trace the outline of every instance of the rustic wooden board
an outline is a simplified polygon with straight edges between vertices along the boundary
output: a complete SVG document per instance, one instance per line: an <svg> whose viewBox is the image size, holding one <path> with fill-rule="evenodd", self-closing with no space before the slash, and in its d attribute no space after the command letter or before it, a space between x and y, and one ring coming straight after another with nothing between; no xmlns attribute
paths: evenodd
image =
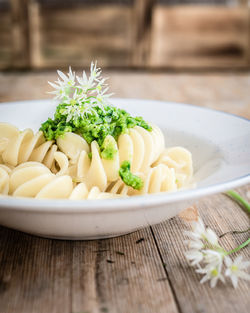
<svg viewBox="0 0 250 313"><path fill-rule="evenodd" d="M201 6L181 6L171 7L159 5L154 8L152 24L151 45L151 49L149 53L148 64L152 67L185 68L240 68L249 66L249 10L245 7Z"/></svg>
<svg viewBox="0 0 250 313"><path fill-rule="evenodd" d="M0 251L0 311L5 313L14 312L24 313L39 312L47 313L88 312L108 312L112 313L141 312L149 313L158 312L167 312L174 313L178 312L174 299L152 236L149 228L130 235L112 239L86 242L74 242L43 239L6 229L0 227L1 232Z"/></svg>
<svg viewBox="0 0 250 313"><path fill-rule="evenodd" d="M70 8L62 8L52 9L42 6L35 12L36 14L31 20L39 26L32 32L32 38L40 37L39 41L40 47L37 47L32 60L34 67L43 67L64 66L69 64L81 66L87 66L92 60L99 59L104 65L121 66L129 66L131 61L132 45L132 6L126 6L119 7L114 5L103 6L97 6Z"/></svg>
<svg viewBox="0 0 250 313"><path fill-rule="evenodd" d="M0 19L1 23L0 28L0 69L2 68L6 69L10 67L11 60L12 44L12 37L10 36L11 30L11 19L10 10L7 9L3 10L0 9Z"/></svg>
<svg viewBox="0 0 250 313"><path fill-rule="evenodd" d="M113 1L52 1L26 0L21 2L17 0L11 0L9 6L0 9L0 68L50 68L70 65L85 66L92 60L97 59L107 66L112 67L167 68L175 69L234 68L245 69L250 67L250 12L245 0L235 2L235 6L229 5L229 1L204 1L197 3L190 1L167 1L145 0Z"/></svg>
<svg viewBox="0 0 250 313"><path fill-rule="evenodd" d="M218 313L225 312L248 312L250 303L249 294L249 283L242 281L236 291L228 284L224 285L221 283L214 289L209 288L207 284L202 285L198 285L198 281L203 277L196 273L188 264L183 253L187 249L183 242L186 238L183 234L183 229L189 229L189 225L179 218L175 218L160 224L152 227L155 238L163 261L166 265L165 268L171 285L177 298L177 302L180 308L182 313L197 312L201 312L205 313L210 312ZM196 203L201 216L205 222L205 224L215 230L218 235L234 230L246 230L249 226L249 221L245 213L239 208L240 207L225 195L220 194L202 199ZM229 234L224 236L221 240L222 245L229 250L233 249L249 238L250 232L242 234L234 235ZM245 259L250 259L250 248L248 247L241 252ZM242 195L247 199L247 191L250 191L250 185L240 189Z"/></svg>

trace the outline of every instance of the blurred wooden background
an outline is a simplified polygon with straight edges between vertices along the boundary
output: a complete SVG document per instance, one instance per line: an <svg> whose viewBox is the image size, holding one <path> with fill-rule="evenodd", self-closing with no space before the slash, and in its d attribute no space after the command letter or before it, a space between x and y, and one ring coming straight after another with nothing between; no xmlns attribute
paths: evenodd
<svg viewBox="0 0 250 313"><path fill-rule="evenodd" d="M74 66L79 67L85 67L89 65L91 60L97 60L101 66L122 68L126 67L153 68L186 69L250 69L250 9L248 0L100 0L0 0L0 69L37 69Z"/></svg>

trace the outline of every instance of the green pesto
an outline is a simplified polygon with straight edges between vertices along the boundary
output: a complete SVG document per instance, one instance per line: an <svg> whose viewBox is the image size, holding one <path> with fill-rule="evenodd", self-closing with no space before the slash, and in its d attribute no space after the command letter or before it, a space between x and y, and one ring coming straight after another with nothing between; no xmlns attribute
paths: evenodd
<svg viewBox="0 0 250 313"><path fill-rule="evenodd" d="M96 139L103 153L106 157L111 158L112 150L108 149L105 151L102 146L107 135L111 135L117 140L120 134L127 133L129 128L135 127L136 125L140 126L149 131L151 131L152 127L144 121L142 117L132 117L127 111L111 106L104 106L103 109L97 106L92 107L91 113L87 113L82 117L78 117L67 122L67 115L65 114L68 104L59 104L56 109L53 119L50 118L41 125L40 130L43 131L46 140L54 140L61 136L66 132L73 132L82 136L89 144Z"/></svg>
<svg viewBox="0 0 250 313"><path fill-rule="evenodd" d="M130 170L130 162L128 161L124 161L121 166L119 170L119 174L124 183L129 186L137 190L141 190L143 186L143 180L139 177L133 174L132 173Z"/></svg>
<svg viewBox="0 0 250 313"><path fill-rule="evenodd" d="M104 140L101 149L101 155L103 159L109 160L113 160L115 156L118 151L117 146L114 141L114 138L112 141L112 137L108 137L108 135Z"/></svg>
<svg viewBox="0 0 250 313"><path fill-rule="evenodd" d="M92 159L92 152L89 152L88 155L89 159Z"/></svg>

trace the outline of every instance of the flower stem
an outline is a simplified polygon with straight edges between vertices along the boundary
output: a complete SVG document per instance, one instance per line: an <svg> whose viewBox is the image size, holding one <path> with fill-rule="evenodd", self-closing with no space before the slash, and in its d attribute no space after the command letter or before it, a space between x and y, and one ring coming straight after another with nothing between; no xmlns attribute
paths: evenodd
<svg viewBox="0 0 250 313"><path fill-rule="evenodd" d="M234 190L230 190L226 192L226 194L233 198L235 200L239 203L245 208L248 213L250 213L250 203L248 202L236 192Z"/></svg>
<svg viewBox="0 0 250 313"><path fill-rule="evenodd" d="M221 238L228 234L242 234L250 231L250 228L248 228L248 229L240 231L237 230L233 231L229 231L220 235L219 238Z"/></svg>
<svg viewBox="0 0 250 313"><path fill-rule="evenodd" d="M233 253L237 252L248 245L250 242L250 238L247 239L249 240L247 240L243 243L234 249L231 250L227 252L227 255L229 255Z"/></svg>

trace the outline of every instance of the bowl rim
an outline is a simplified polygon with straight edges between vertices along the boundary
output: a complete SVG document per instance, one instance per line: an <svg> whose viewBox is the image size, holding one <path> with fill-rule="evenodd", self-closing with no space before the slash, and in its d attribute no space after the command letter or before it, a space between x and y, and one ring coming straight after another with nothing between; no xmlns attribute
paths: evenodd
<svg viewBox="0 0 250 313"><path fill-rule="evenodd" d="M72 213L104 213L116 211L116 212L121 211L135 210L139 208L149 208L162 206L172 203L176 203L188 200L194 200L206 196L218 193L250 183L250 171L249 173L221 183L213 184L203 187L199 187L192 189L183 190L176 192L150 194L117 199L105 199L105 201L101 201L96 199L84 201L82 200L52 199L17 198L14 198L10 196L0 196L0 209L20 210L30 212L48 212L53 213L58 212L71 214ZM137 102L147 102L148 104L154 102L160 104L171 104L188 107L197 110L213 111L216 114L222 114L246 121L250 124L250 120L244 117L231 113L217 110L210 108L189 104L170 101L163 101L151 99L127 98L112 98L110 102L127 100ZM2 102L0 104L11 105L30 102L51 102L54 100L46 99L42 99L38 100L27 100L7 102Z"/></svg>

